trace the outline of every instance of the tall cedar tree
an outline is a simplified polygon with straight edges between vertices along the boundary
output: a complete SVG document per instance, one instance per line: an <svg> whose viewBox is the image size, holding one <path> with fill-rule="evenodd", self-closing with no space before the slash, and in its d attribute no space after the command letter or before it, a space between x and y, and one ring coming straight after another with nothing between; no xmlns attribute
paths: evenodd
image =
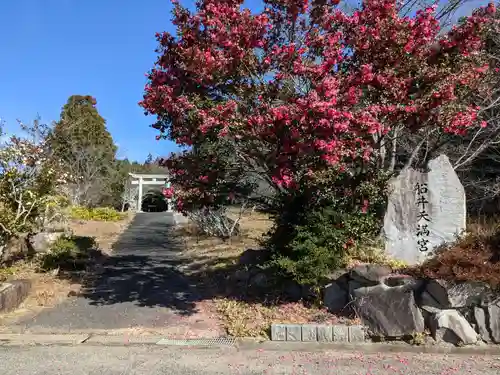
<svg viewBox="0 0 500 375"><path fill-rule="evenodd" d="M101 150L103 158L103 163L115 160L116 147L111 136L106 127L106 121L98 112L96 106L96 99L91 96L72 95L62 109L60 119L55 125L50 135L50 140L53 152L63 160L70 163L77 157L74 154L76 148L97 148Z"/></svg>
<svg viewBox="0 0 500 375"><path fill-rule="evenodd" d="M114 143L111 135L106 127L106 121L98 112L96 105L96 99L91 96L72 95L62 109L60 119L55 125L48 138L54 157L61 161L73 175L71 179L81 185L83 181L95 185L93 194L92 203L86 199L86 204L109 204L114 190L112 186L115 182L116 176L115 166L116 162L115 156L117 148Z"/></svg>

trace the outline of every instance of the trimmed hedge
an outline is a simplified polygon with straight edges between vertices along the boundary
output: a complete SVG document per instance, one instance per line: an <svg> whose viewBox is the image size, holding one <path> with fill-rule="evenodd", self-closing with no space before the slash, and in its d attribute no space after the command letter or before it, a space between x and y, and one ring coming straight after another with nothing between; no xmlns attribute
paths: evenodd
<svg viewBox="0 0 500 375"><path fill-rule="evenodd" d="M73 219L82 220L110 221L119 221L124 219L128 215L125 213L119 212L112 208L107 207L89 208L78 206L72 206L71 209L71 216Z"/></svg>

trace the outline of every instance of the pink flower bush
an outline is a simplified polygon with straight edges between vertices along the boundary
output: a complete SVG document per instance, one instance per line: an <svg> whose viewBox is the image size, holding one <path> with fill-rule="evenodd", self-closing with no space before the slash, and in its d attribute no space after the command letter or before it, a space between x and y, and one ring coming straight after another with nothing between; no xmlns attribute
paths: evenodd
<svg viewBox="0 0 500 375"><path fill-rule="evenodd" d="M427 128L438 128L445 132L461 135L473 126L484 125L477 117L478 108L463 105L464 96L479 88L478 84L489 71L481 55L482 33L496 7L491 4L476 11L461 24L441 35L434 7L419 10L413 17L401 17L396 0L365 0L360 8L349 15L338 8L339 1L266 0L266 9L257 15L241 8L242 0L200 0L194 14L176 3L173 22L177 27L178 37L167 33L157 33L159 58L150 73L141 105L148 114L156 115L158 120L154 127L160 131L160 139L167 136L181 146L196 146L204 143L225 141L235 150L234 156L280 191L293 191L325 170L345 171L359 161L368 162L375 157L376 137L390 133L396 125L403 126L403 132L417 132ZM211 205L220 194L228 172L226 163L216 151L196 155L187 153L167 160L182 191L184 202L194 198ZM368 210L368 202L361 202L362 210Z"/></svg>

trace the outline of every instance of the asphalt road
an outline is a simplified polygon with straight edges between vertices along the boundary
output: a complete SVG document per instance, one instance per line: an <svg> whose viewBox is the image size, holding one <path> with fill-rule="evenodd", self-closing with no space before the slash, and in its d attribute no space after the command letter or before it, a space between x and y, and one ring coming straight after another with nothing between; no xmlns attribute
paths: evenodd
<svg viewBox="0 0 500 375"><path fill-rule="evenodd" d="M392 374L407 375L500 375L500 358L493 356L451 355L441 354L407 354L401 353L379 354L364 354L351 352L329 351L315 353L283 351L269 351L261 350L164 348L156 346L127 347L122 346L48 346L0 347L1 375L129 375L203 375L223 374L240 375L269 374L309 375L383 375Z"/></svg>
<svg viewBox="0 0 500 375"><path fill-rule="evenodd" d="M196 304L200 297L195 280L190 280L181 269L187 262L182 257L183 247L171 233L173 226L173 216L166 213L141 213L136 216L128 228L113 246L113 255L104 262L101 273L94 275L84 282L80 295L70 298L54 308L44 310L33 319L29 318L18 323L17 327L12 327L10 331L51 332L71 332L89 330L102 330L125 329L135 327L162 328L178 325L181 318L195 314L197 310Z"/></svg>

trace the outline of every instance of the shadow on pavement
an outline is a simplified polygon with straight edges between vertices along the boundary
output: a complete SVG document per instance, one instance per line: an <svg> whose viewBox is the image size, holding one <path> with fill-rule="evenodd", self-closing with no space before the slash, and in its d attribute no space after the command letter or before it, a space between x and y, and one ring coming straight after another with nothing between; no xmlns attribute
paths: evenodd
<svg viewBox="0 0 500 375"><path fill-rule="evenodd" d="M129 226L113 246L113 256L105 257L101 262L101 266L85 278L79 296L88 299L91 305L107 305L128 302L133 302L136 306L161 307L168 307L183 315L189 315L195 312L195 302L200 300L201 296L192 280L182 272L182 267L189 261L181 258L184 244L173 235L174 230L165 213L141 213L136 216Z"/></svg>

